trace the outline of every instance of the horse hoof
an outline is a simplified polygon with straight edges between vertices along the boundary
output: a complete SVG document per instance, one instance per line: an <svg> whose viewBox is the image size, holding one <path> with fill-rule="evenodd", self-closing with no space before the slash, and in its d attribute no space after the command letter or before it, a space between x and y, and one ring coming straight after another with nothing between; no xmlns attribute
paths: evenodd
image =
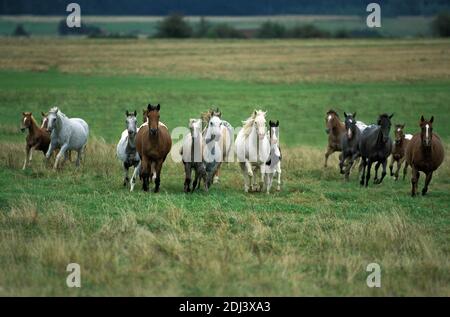
<svg viewBox="0 0 450 317"><path fill-rule="evenodd" d="M276 191L279 192L281 191L281 188L279 187L277 187Z"/></svg>
<svg viewBox="0 0 450 317"><path fill-rule="evenodd" d="M422 195L425 196L427 192L427 190L423 189L422 191Z"/></svg>

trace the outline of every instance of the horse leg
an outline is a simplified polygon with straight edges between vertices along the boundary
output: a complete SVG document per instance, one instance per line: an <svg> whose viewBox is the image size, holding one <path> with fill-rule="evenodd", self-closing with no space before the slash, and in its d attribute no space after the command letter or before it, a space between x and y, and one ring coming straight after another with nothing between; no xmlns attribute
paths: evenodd
<svg viewBox="0 0 450 317"><path fill-rule="evenodd" d="M22 169L24 170L26 169L29 158L30 152L31 152L31 148L30 148L27 143L26 148L26 154L23 167Z"/></svg>
<svg viewBox="0 0 450 317"><path fill-rule="evenodd" d="M221 161L220 163L219 161L218 166L213 179L213 184L215 184L219 183L219 179L220 173Z"/></svg>
<svg viewBox="0 0 450 317"><path fill-rule="evenodd" d="M155 182L155 186L154 193L158 193L160 188L160 177L163 161L164 163L163 159L158 160L160 161L155 162L154 167L155 165L155 170L156 176L154 182Z"/></svg>
<svg viewBox="0 0 450 317"><path fill-rule="evenodd" d="M140 172L140 168L141 164L140 162L136 165L138 166L135 166L132 177L130 181L130 192L132 192L134 190L136 178L138 173Z"/></svg>
<svg viewBox="0 0 450 317"><path fill-rule="evenodd" d="M280 191L281 189L281 165L279 161L277 169L277 191Z"/></svg>
<svg viewBox="0 0 450 317"><path fill-rule="evenodd" d="M249 176L247 166L248 165L244 162L240 162L239 164L241 168L242 173L244 178L244 191L247 193L249 190Z"/></svg>
<svg viewBox="0 0 450 317"><path fill-rule="evenodd" d="M68 145L67 143L63 145L60 150L57 156L56 157L53 169L56 170L58 167L59 160L63 157L68 147Z"/></svg>
<svg viewBox="0 0 450 317"><path fill-rule="evenodd" d="M387 159L384 159L381 164L382 164L382 169L381 180L380 178L378 184L381 184L387 173L386 172L387 163Z"/></svg>
<svg viewBox="0 0 450 317"><path fill-rule="evenodd" d="M391 177L394 176L393 170L394 162L395 160L393 155L391 158L391 160L389 166L390 171L390 175Z"/></svg>
<svg viewBox="0 0 450 317"><path fill-rule="evenodd" d="M328 146L327 151L325 154L325 161L324 166L326 169L327 165L328 159L330 155L335 151L329 147Z"/></svg>
<svg viewBox="0 0 450 317"><path fill-rule="evenodd" d="M149 165L150 165L148 161L145 157L143 157L141 163L141 175L143 182L143 191L148 191L149 189Z"/></svg>
<svg viewBox="0 0 450 317"><path fill-rule="evenodd" d="M419 172L413 165L412 168L412 173L411 180L412 186L411 195L413 198L416 194L418 181L420 176Z"/></svg>
<svg viewBox="0 0 450 317"><path fill-rule="evenodd" d="M185 174L184 191L185 193L190 192L191 174L192 176L191 167L191 163L185 162L184 163ZM196 182L194 182L194 188L192 189L195 189L195 186Z"/></svg>
<svg viewBox="0 0 450 317"><path fill-rule="evenodd" d="M372 164L373 163L369 158L367 164L367 169L365 183L365 187L368 187L368 183L370 178L370 175Z"/></svg>
<svg viewBox="0 0 450 317"><path fill-rule="evenodd" d="M349 175L354 162L353 159L353 157L350 157L348 161L348 163L347 167L345 171L345 181L349 181Z"/></svg>
<svg viewBox="0 0 450 317"><path fill-rule="evenodd" d="M79 167L80 165L81 157L83 149L82 148L78 150L77 153L76 166ZM127 170L127 180L128 178L128 168ZM70 153L72 151L68 151L70 155Z"/></svg>
<svg viewBox="0 0 450 317"><path fill-rule="evenodd" d="M151 178L152 176L151 181L153 182L155 181L157 177L157 173L156 170L157 170L155 166L156 166L156 162L152 162L151 165Z"/></svg>
<svg viewBox="0 0 450 317"><path fill-rule="evenodd" d="M339 155L340 163L339 161L340 174L344 174L344 164L346 159L346 155L345 157L344 153L341 153L340 157Z"/></svg>
<svg viewBox="0 0 450 317"><path fill-rule="evenodd" d="M127 186L127 185L129 181L128 173L129 169L129 167L124 161L123 165L124 173L124 177L123 186Z"/></svg>
<svg viewBox="0 0 450 317"><path fill-rule="evenodd" d="M433 172L430 172L426 174L425 184L423 189L422 190L422 194L423 196L426 195L426 194L428 190L429 183L431 182Z"/></svg>
<svg viewBox="0 0 450 317"><path fill-rule="evenodd" d="M403 180L405 180L407 172L408 164L408 163L405 159L405 163L403 171Z"/></svg>
<svg viewBox="0 0 450 317"><path fill-rule="evenodd" d="M360 186L364 186L365 176L367 162L365 158L361 158L360 169L362 169L362 172L360 180Z"/></svg>
<svg viewBox="0 0 450 317"><path fill-rule="evenodd" d="M379 184L378 174L378 170L381 164L380 160L379 162L378 160L375 166L375 175L373 183L375 184Z"/></svg>

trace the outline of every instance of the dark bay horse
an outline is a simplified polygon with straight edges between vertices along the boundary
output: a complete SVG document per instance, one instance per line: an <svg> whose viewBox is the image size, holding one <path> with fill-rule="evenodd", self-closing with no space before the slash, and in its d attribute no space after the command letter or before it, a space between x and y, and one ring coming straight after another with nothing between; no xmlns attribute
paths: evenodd
<svg viewBox="0 0 450 317"><path fill-rule="evenodd" d="M422 195L426 194L434 171L442 164L444 157L444 149L439 136L432 131L433 127L432 126L434 120L434 116L428 121L422 116L419 124L421 128L421 132L414 135L409 144L406 150L406 157L407 163L412 167L412 174L411 178L412 188L411 195L415 197L417 189L420 171L424 172L426 176L424 188L422 190Z"/></svg>
<svg viewBox="0 0 450 317"><path fill-rule="evenodd" d="M159 121L160 117L160 105L154 106L149 104L147 108L148 112L147 113L148 124L140 127L136 137L136 147L141 159L141 177L143 180L143 190L148 192L149 188L150 174L152 174L152 178L155 182L154 193L159 192L160 184L160 177L162 166L172 146L172 142L170 134L167 127Z"/></svg>
<svg viewBox="0 0 450 317"><path fill-rule="evenodd" d="M396 124L395 127L395 138L394 143L392 149L392 154L391 161L389 167L390 171L390 175L395 177L395 180L398 180L400 170L402 165L406 158L405 154L407 146L409 143L411 135L408 135L408 137L404 134L404 130L405 124ZM407 171L408 164L409 163L405 162L403 173L403 179L405 179ZM397 168L394 175L393 171L394 163L395 161L397 164Z"/></svg>
<svg viewBox="0 0 450 317"><path fill-rule="evenodd" d="M345 174L345 179L347 182L349 178L349 174L354 162L359 158L360 154L359 147L360 135L361 133L359 129L356 124L356 112L352 114L346 114L344 111L345 121L345 133L341 137L341 145L342 153L340 157L340 161L339 165L341 174ZM346 160L348 160L347 165L344 172L344 164Z"/></svg>
<svg viewBox="0 0 450 317"><path fill-rule="evenodd" d="M42 128L38 126L31 112L23 112L22 124L21 128L22 132L28 129L28 134L26 138L26 155L23 167L24 171L32 159L32 151L35 150L42 151L45 155L49 147L50 141L50 134L46 128Z"/></svg>
<svg viewBox="0 0 450 317"><path fill-rule="evenodd" d="M385 114L381 114L377 121L377 125L373 125L368 127L362 132L360 140L359 147L362 159L362 174L360 184L367 187L370 177L370 172L372 164L376 161L374 184L381 184L386 174L387 159L391 153L392 145L392 141L389 135L390 131L392 114L391 115ZM378 179L378 169L381 164L383 168L382 174L380 179ZM367 166L367 176L365 174Z"/></svg>
<svg viewBox="0 0 450 317"><path fill-rule="evenodd" d="M325 154L325 160L324 167L327 167L328 157L333 153L337 151L339 152L342 150L341 145L341 139L343 134L345 134L345 127L344 123L340 121L339 116L336 111L330 109L326 114L325 122L326 124L326 132L328 135L328 143L327 150Z"/></svg>

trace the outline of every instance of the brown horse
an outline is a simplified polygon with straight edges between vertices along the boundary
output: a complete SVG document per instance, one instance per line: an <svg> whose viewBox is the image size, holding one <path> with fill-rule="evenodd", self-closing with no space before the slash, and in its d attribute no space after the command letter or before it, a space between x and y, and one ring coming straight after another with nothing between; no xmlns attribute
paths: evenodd
<svg viewBox="0 0 450 317"><path fill-rule="evenodd" d="M328 135L328 143L327 150L325 154L325 162L324 167L328 167L327 166L328 157L333 153L337 151L342 151L341 144L341 139L345 132L345 124L339 120L339 116L336 111L330 109L326 114L325 120L326 126L326 132Z"/></svg>
<svg viewBox="0 0 450 317"><path fill-rule="evenodd" d="M136 137L136 147L141 159L141 177L143 180L143 190L148 192L149 188L150 173L152 174L152 178L155 182L154 193L159 192L160 182L160 177L162 166L172 146L172 141L167 127L159 121L160 117L160 105L153 106L149 103L147 110L148 110L147 114L148 124L141 126Z"/></svg>
<svg viewBox="0 0 450 317"><path fill-rule="evenodd" d="M407 138L405 134L404 135L404 130L405 124L397 124L395 127L395 141L392 148L391 154L391 162L389 166L390 171L390 175L395 177L395 180L398 180L400 170L402 165L406 158L405 154L407 146L410 142L410 138ZM407 171L408 165L405 161L403 172L403 179L405 179ZM396 161L397 167L395 174L393 172L393 168Z"/></svg>
<svg viewBox="0 0 450 317"><path fill-rule="evenodd" d="M21 128L22 132L28 129L28 134L26 138L26 155L23 167L24 171L32 159L32 151L35 150L42 151L45 155L48 149L50 142L50 134L46 128L40 128L37 124L31 112L23 112L22 124Z"/></svg>
<svg viewBox="0 0 450 317"><path fill-rule="evenodd" d="M419 124L421 128L421 132L414 135L409 144L406 150L406 157L407 163L412 167L412 175L411 179L412 187L411 195L415 197L417 189L420 171L424 172L426 176L424 188L422 190L422 195L426 194L434 171L440 166L444 158L444 149L439 136L432 132L433 117L428 121L422 116Z"/></svg>

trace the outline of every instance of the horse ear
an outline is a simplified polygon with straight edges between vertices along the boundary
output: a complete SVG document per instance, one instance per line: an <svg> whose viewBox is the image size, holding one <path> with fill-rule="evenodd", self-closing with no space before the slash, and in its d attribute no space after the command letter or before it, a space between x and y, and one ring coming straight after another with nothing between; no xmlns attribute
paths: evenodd
<svg viewBox="0 0 450 317"><path fill-rule="evenodd" d="M429 122L432 123L433 123L434 119L434 116L432 116Z"/></svg>
<svg viewBox="0 0 450 317"><path fill-rule="evenodd" d="M254 116L258 115L257 114L257 110L254 110Z"/></svg>
<svg viewBox="0 0 450 317"><path fill-rule="evenodd" d="M129 114L128 110L127 109L126 112L127 113L125 113L128 118Z"/></svg>
<svg viewBox="0 0 450 317"><path fill-rule="evenodd" d="M403 130L405 128L405 124L403 124L401 126Z"/></svg>
<svg viewBox="0 0 450 317"><path fill-rule="evenodd" d="M159 102L156 108L157 111L161 110L160 109L160 105Z"/></svg>
<svg viewBox="0 0 450 317"><path fill-rule="evenodd" d="M344 113L344 117L346 118L347 117L347 113L345 111Z"/></svg>
<svg viewBox="0 0 450 317"><path fill-rule="evenodd" d="M134 111L134 115L136 118L137 115L137 111L135 109Z"/></svg>
<svg viewBox="0 0 450 317"><path fill-rule="evenodd" d="M152 109L152 105L149 103L147 107L147 110L151 110Z"/></svg>
<svg viewBox="0 0 450 317"><path fill-rule="evenodd" d="M422 115L420 120L422 121L420 122L424 122L425 120L423 115Z"/></svg>
<svg viewBox="0 0 450 317"><path fill-rule="evenodd" d="M23 114L21 115L26 116L26 113L24 112L21 113Z"/></svg>
<svg viewBox="0 0 450 317"><path fill-rule="evenodd" d="M273 126L271 125L273 124L271 120L269 120L269 126Z"/></svg>
<svg viewBox="0 0 450 317"><path fill-rule="evenodd" d="M353 113L353 118L357 117L356 116L356 112Z"/></svg>
<svg viewBox="0 0 450 317"><path fill-rule="evenodd" d="M279 124L279 120L277 120L276 125L278 128Z"/></svg>
<svg viewBox="0 0 450 317"><path fill-rule="evenodd" d="M390 120L394 115L394 113L392 113L389 117Z"/></svg>
<svg viewBox="0 0 450 317"><path fill-rule="evenodd" d="M43 112L41 112L41 116L44 117L47 115Z"/></svg>

